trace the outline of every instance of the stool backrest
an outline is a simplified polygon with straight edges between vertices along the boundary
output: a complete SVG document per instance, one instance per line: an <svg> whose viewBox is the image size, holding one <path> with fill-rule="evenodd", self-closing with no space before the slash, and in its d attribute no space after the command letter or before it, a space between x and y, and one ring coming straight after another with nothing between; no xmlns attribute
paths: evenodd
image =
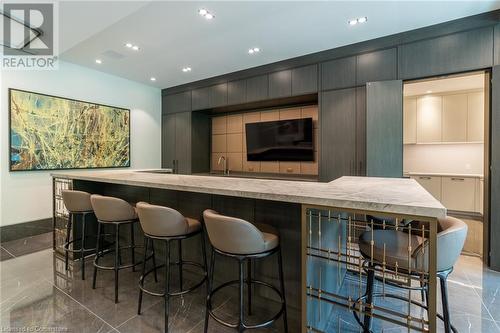
<svg viewBox="0 0 500 333"><path fill-rule="evenodd" d="M74 190L62 190L62 196L64 204L69 212L89 212L93 210L90 199L91 195L86 192Z"/></svg>
<svg viewBox="0 0 500 333"><path fill-rule="evenodd" d="M264 244L264 238L260 230L249 222L238 218L221 215L212 210L205 210L203 214L205 224L210 242L217 249L221 251L233 254L251 254L261 252L265 250Z"/></svg>
<svg viewBox="0 0 500 333"><path fill-rule="evenodd" d="M137 219L137 215L135 210L133 206L126 201L120 198L104 196L93 194L91 197L91 203L95 214L97 218L100 222L112 222L129 221Z"/></svg>
<svg viewBox="0 0 500 333"><path fill-rule="evenodd" d="M439 220L439 226L437 237L437 271L445 271L453 268L454 265L458 259L465 243L468 227L466 223L456 218L449 216ZM416 250L414 254L416 258L417 267L421 267L426 270L428 269L428 265L429 245L427 240L421 247Z"/></svg>
<svg viewBox="0 0 500 333"><path fill-rule="evenodd" d="M184 216L176 210L168 207L154 205L144 202L139 202L136 206L137 214L138 214L141 226L144 232L149 235L161 237L169 237L184 235L188 233L189 225Z"/></svg>

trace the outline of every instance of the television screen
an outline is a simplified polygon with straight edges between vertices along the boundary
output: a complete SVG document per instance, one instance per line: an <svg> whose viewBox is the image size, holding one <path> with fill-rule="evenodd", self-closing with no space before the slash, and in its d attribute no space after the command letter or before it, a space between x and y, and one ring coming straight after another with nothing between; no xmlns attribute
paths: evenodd
<svg viewBox="0 0 500 333"><path fill-rule="evenodd" d="M255 123L246 123L246 130L247 160L250 161L314 161L313 132L313 125L312 118L274 121Z"/></svg>

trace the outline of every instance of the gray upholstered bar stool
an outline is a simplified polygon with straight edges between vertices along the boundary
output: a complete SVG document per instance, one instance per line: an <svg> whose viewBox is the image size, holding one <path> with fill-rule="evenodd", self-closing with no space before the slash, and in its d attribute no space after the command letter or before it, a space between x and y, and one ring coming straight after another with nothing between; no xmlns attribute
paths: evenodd
<svg viewBox="0 0 500 333"><path fill-rule="evenodd" d="M145 246L142 274L139 280L139 291L138 314L140 315L141 311L143 292L155 296L163 297L165 302L164 313L164 333L168 332L169 314L169 298L172 296L179 296L195 290L207 280L207 270L205 244L200 221L183 216L180 212L168 207L153 205L143 202L138 202L136 207L145 238L144 242ZM182 260L182 241L200 235L203 262L202 264L191 261ZM147 252L149 245L154 249L154 241L161 241L165 243L166 252L164 265L156 266L153 252L153 268L146 272ZM155 280L157 279L156 274L156 269L165 267L164 293L157 293L149 290L144 287L144 280L151 272L155 272ZM202 269L203 278L193 286L187 289L183 289L183 265L189 265ZM170 266L177 265L179 270L179 280L180 286L179 291L174 292L170 290ZM170 253L170 244L175 241L178 242L178 261L171 264Z"/></svg>
<svg viewBox="0 0 500 333"><path fill-rule="evenodd" d="M397 270L402 273L406 267L410 268L407 274L420 276L422 272L428 272L428 263L429 245L427 241L421 237L414 234L393 230L375 230L362 233L359 239L360 252L366 260L367 284L366 292L358 301L362 300L371 305L375 297L388 297L408 301L406 298L393 294L374 293L374 281L380 279L375 274L375 267L385 265L385 272L393 273ZM437 277L440 281L443 313L437 315L444 323L446 333L457 332L451 324L447 292L447 279L460 255L464 245L468 228L464 222L456 218L448 216L438 221L437 248ZM356 319L365 332L371 332L372 319L370 305L367 310L365 309L364 321L362 323L355 309L353 313ZM386 282L385 283L401 288L415 290L424 290L425 296L424 301L428 300L428 285L424 284L420 287L413 287L402 284ZM412 300L411 303L427 309L427 304ZM409 257L408 248L413 249Z"/></svg>
<svg viewBox="0 0 500 333"><path fill-rule="evenodd" d="M113 270L115 275L114 279L115 291L115 303L118 303L118 272L123 269L130 268L135 272L135 266L139 264L135 260L135 254L134 225L139 221L134 207L126 201L119 198L104 196L93 194L91 197L91 203L98 221L97 246L96 255L94 261L94 271L92 288L95 289L96 285L97 270ZM107 252L103 247L103 238L112 234L105 234L103 229L105 225L110 225L114 226L114 247ZM124 246L120 246L120 238L119 240L120 226L130 225L130 236L131 240L130 245ZM114 252L114 266L99 265L99 259L111 252ZM121 250L130 249L132 264L123 265L121 261Z"/></svg>
<svg viewBox="0 0 500 333"><path fill-rule="evenodd" d="M94 248L85 248L86 238L91 237L95 237L95 235L87 236L86 233L87 215L94 214L90 199L91 195L87 192L72 190L62 190L62 196L64 204L69 213L68 221L66 231L66 240L63 246L65 253L65 269L68 270L69 252L76 253L80 253L81 259L81 277L83 281L85 278L85 254L96 249ZM74 239L70 239L73 225L77 216L81 216L81 237ZM76 249L74 248L75 242L80 242L80 248Z"/></svg>
<svg viewBox="0 0 500 333"><path fill-rule="evenodd" d="M206 228L212 247L209 274L209 291L207 298L204 332L208 332L208 322L210 317L223 326L234 328L241 332L247 329L255 329L269 326L283 315L285 333L288 330L281 249L278 233L272 227L264 225L254 225L242 219L221 215L212 210L205 210L203 214ZM249 315L251 312L251 285L256 284L264 286L274 291L281 298L281 308L273 317L266 321L253 325L246 325L244 315L244 283L247 283L247 298ZM213 312L211 300L215 293L224 288L238 283L239 289L239 319L237 323L229 323L216 316ZM260 259L276 253L278 254L280 289L268 283L251 278L251 264L252 260ZM239 269L239 279L226 282L214 289L213 284L213 278L215 263L215 254L233 258L238 261ZM247 278L244 277L244 266L247 262Z"/></svg>

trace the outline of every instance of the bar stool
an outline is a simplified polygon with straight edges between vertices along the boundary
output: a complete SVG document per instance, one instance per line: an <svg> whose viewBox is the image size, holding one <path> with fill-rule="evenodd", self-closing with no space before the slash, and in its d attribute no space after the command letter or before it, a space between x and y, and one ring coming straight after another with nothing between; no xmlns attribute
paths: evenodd
<svg viewBox="0 0 500 333"><path fill-rule="evenodd" d="M136 206L141 226L144 232L145 244L144 257L141 277L139 280L139 287L138 316L141 312L143 292L153 296L163 297L165 302L164 313L164 332L168 333L169 307L169 300L171 296L179 296L195 290L207 280L207 268L205 244L202 231L202 226L199 220L186 217L172 208L150 204L145 202L139 202ZM203 260L202 264L191 261L182 260L182 240L190 238L198 235L200 236L201 245ZM166 250L165 259L165 264L157 266L153 255L153 268L146 272L147 250L150 245L154 250L154 241L164 241ZM163 293L157 293L149 290L144 287L144 280L151 272L155 272L155 280L157 282L156 269L165 267L165 279L164 284L165 288ZM188 289L183 289L183 265L193 266L201 269L204 277L192 287ZM179 270L180 290L175 292L170 291L170 266L177 265ZM178 261L171 264L170 255L170 244L174 241L178 241Z"/></svg>
<svg viewBox="0 0 500 333"><path fill-rule="evenodd" d="M118 272L123 269L130 268L135 272L135 266L141 263L135 263L135 255L134 224L139 221L134 207L124 200L117 198L104 196L93 194L90 199L98 222L97 245L96 255L94 260L93 289L96 289L96 284L97 270L113 270L115 275L114 280L114 289L115 303L118 303ZM103 237L113 235L103 233L104 225L114 225L114 248L104 252L103 245ZM130 245L121 247L119 237L120 226L130 224ZM114 266L99 265L99 259L114 251ZM130 249L132 262L131 264L123 265L121 261L121 250Z"/></svg>
<svg viewBox="0 0 500 333"><path fill-rule="evenodd" d="M421 272L428 272L428 261L429 245L427 241L421 237L416 235L394 230L376 230L364 232L359 238L360 252L366 261L367 285L365 294L355 302L365 301L366 305L363 323L357 313L357 309L353 311L356 320L365 332L371 332L373 298L386 297L407 301L409 300L396 294L374 293L374 279L381 280L375 274L375 268L385 262L385 271L392 274L397 270L402 272L407 268L405 273L416 276L421 276ZM457 332L456 328L451 325L448 300L447 285L447 278L452 271L454 265L458 259L463 248L467 234L468 227L464 222L456 218L448 216L438 221L437 248L437 277L440 281L443 315L436 314L444 323L446 333ZM425 294L424 303L411 300L411 304L427 309L428 293L428 287L426 283L418 287L409 286L392 282L384 281L386 283L399 288L415 290L423 290ZM414 249L409 257L408 251L410 247Z"/></svg>
<svg viewBox="0 0 500 333"><path fill-rule="evenodd" d="M88 214L93 214L93 210L90 199L90 194L86 192L73 190L62 190L62 196L65 206L69 213L66 231L66 240L63 246L65 253L65 269L68 270L69 252L75 253L79 252L81 256L81 279L85 281L85 253L92 251L95 251L95 248L85 248L85 241L87 237L85 232L86 228ZM70 237L75 216L81 216L82 220L81 237L76 239L70 240ZM74 249L74 242L80 242L80 249ZM69 248L73 245L72 249Z"/></svg>
<svg viewBox="0 0 500 333"><path fill-rule="evenodd" d="M262 225L254 225L242 219L221 215L212 210L205 210L203 214L206 228L212 247L209 274L209 291L207 297L204 332L208 331L209 316L220 324L227 327L234 328L241 332L247 329L255 329L269 326L282 316L284 321L284 330L288 333L286 305L283 274L282 258L279 237L276 230L270 226ZM271 319L254 325L245 324L244 311L244 283L248 286L247 294L248 310L251 315L251 284L259 284L272 290L281 298L281 308ZM227 322L216 316L213 312L211 298L220 290L234 284L239 284L239 319L236 324ZM278 254L280 289L268 283L251 278L251 264L252 260L265 258L275 253ZM239 266L239 279L226 282L214 289L213 284L213 278L215 263L215 254L237 259ZM244 265L247 261L247 278L244 277Z"/></svg>

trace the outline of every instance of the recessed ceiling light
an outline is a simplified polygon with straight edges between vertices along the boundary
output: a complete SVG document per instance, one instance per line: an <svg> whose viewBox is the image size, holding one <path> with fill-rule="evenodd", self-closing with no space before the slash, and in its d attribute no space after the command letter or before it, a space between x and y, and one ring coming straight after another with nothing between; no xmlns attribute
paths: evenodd
<svg viewBox="0 0 500 333"><path fill-rule="evenodd" d="M126 43L125 46L128 48L132 48L133 46L134 45L130 43Z"/></svg>
<svg viewBox="0 0 500 333"><path fill-rule="evenodd" d="M251 47L248 51L249 54L252 54L260 52L260 48L256 47L252 48Z"/></svg>
<svg viewBox="0 0 500 333"><path fill-rule="evenodd" d="M367 17L365 16L366 17L362 17L354 19L348 20L348 24L352 26L353 26L359 23L363 23L367 22Z"/></svg>
<svg viewBox="0 0 500 333"><path fill-rule="evenodd" d="M182 71L185 72L190 72L191 70L191 68L189 67L186 67L182 68Z"/></svg>
<svg viewBox="0 0 500 333"><path fill-rule="evenodd" d="M429 94L432 93L432 90L428 90L428 91L425 92Z"/></svg>
<svg viewBox="0 0 500 333"><path fill-rule="evenodd" d="M140 49L137 45L133 45L135 46L132 46L132 49L136 51L138 51Z"/></svg>
<svg viewBox="0 0 500 333"><path fill-rule="evenodd" d="M102 64L102 60L101 59L97 59L94 61L98 64Z"/></svg>
<svg viewBox="0 0 500 333"><path fill-rule="evenodd" d="M156 82L156 78L155 77L151 77L150 80L154 82L155 80Z"/></svg>
<svg viewBox="0 0 500 333"><path fill-rule="evenodd" d="M200 15L207 19L207 20L211 20L216 17L206 9L204 8L202 8L198 10L199 15Z"/></svg>

